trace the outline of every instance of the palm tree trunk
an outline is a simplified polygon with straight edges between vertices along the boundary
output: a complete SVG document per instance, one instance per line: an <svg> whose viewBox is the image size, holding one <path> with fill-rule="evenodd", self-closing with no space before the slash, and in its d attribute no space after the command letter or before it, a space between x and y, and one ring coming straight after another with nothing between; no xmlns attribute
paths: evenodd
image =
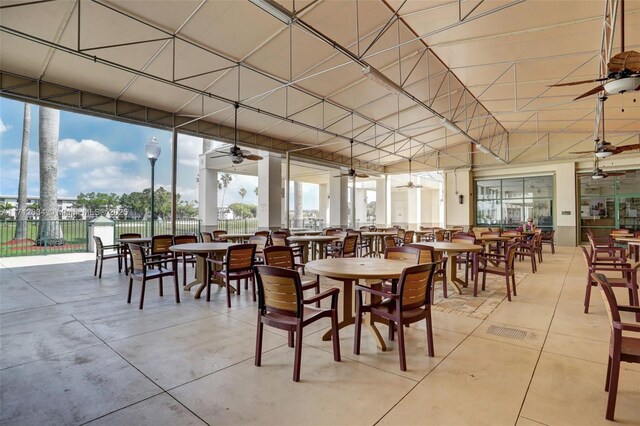
<svg viewBox="0 0 640 426"><path fill-rule="evenodd" d="M24 106L23 133L21 150L18 194L16 231L14 238L15 240L26 239L28 235L27 228L27 214L26 209L27 195L28 163L29 148L30 126L31 122L30 107L29 103L25 103Z"/></svg>
<svg viewBox="0 0 640 426"><path fill-rule="evenodd" d="M59 122L60 114L58 110L43 107L39 108L39 141L40 173L40 204L41 212L39 225L37 245L63 245L64 241L58 217L57 194L58 141L59 133Z"/></svg>

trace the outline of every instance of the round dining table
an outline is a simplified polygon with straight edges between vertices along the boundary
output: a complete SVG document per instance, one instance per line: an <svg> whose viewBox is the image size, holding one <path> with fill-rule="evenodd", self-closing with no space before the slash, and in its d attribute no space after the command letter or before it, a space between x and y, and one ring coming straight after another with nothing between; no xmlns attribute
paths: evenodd
<svg viewBox="0 0 640 426"><path fill-rule="evenodd" d="M303 236L307 235L311 236L316 235L321 235L323 231L319 230L299 230L295 231L291 231L291 236Z"/></svg>
<svg viewBox="0 0 640 426"><path fill-rule="evenodd" d="M196 255L196 273L195 280L182 288L186 291L190 291L193 286L200 285L195 294L195 299L199 299L206 286L206 277L207 271L206 258L212 255L215 257L221 258L226 252L228 248L236 243L214 242L208 243L190 243L173 245L168 248L173 252L182 253L192 253ZM215 282L220 285L224 284L220 282Z"/></svg>
<svg viewBox="0 0 640 426"><path fill-rule="evenodd" d="M217 236L217 238L230 240L234 242L240 243L245 240L247 240L251 237L255 235L254 233L237 233L233 234L224 234Z"/></svg>
<svg viewBox="0 0 640 426"><path fill-rule="evenodd" d="M516 237L503 236L491 235L485 235L483 236L475 237L477 241L481 242L483 246L493 243L497 243L498 251L502 245L503 252L506 252L506 247L507 243Z"/></svg>
<svg viewBox="0 0 640 426"><path fill-rule="evenodd" d="M372 281L379 283L384 279L399 279L405 267L415 266L414 262L369 257L365 258L335 258L316 260L309 262L305 265L306 272L343 282L342 303L339 308L339 318L343 318L338 324L339 330L355 323L355 319L353 307L353 293L354 283L359 280ZM373 335L377 345L382 351L386 350L385 342L380 332L375 326L375 322L383 322L385 321L368 314L364 322ZM322 340L331 340L331 329L323 333Z"/></svg>
<svg viewBox="0 0 640 426"><path fill-rule="evenodd" d="M446 254L448 258L447 267L447 277L450 284L454 286L458 294L462 294L462 288L459 286L466 287L469 285L457 277L457 256L462 253L470 252L475 254L482 251L483 247L480 245L466 243L448 242L423 242L418 244L428 246L433 248L435 252L447 253Z"/></svg>
<svg viewBox="0 0 640 426"><path fill-rule="evenodd" d="M640 258L640 237L633 237L633 234L626 235L619 235L614 237L615 241L627 244L629 251L629 256L633 258L635 262L638 262Z"/></svg>
<svg viewBox="0 0 640 426"><path fill-rule="evenodd" d="M316 235L306 235L304 236L292 236L287 238L289 242L296 243L303 246L303 263L307 264L309 257L309 252L311 252L311 259L316 260L316 248L317 246L318 256L320 259L324 259L325 245L332 242L344 238L339 235L334 236Z"/></svg>

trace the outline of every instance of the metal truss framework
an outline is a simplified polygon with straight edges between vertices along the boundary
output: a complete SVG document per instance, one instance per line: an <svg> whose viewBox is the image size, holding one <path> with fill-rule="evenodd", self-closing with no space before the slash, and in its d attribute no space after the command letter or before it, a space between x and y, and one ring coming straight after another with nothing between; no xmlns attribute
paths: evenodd
<svg viewBox="0 0 640 426"><path fill-rule="evenodd" d="M96 0L90 0L92 4L100 6L122 18L158 32L159 37L103 46L83 46L81 34L83 15L81 4L86 0L76 0L74 7L77 21L76 47L61 45L58 40L45 40L2 24L0 31L130 73L134 77L116 98L110 98L45 82L41 80L2 73L2 95L93 113L170 129L177 128L180 132L229 141L233 132L230 127L208 121L207 118L221 111L203 111L199 117L185 117L180 110L169 112L130 103L120 99L136 78L143 77L191 92L194 98L211 98L228 104L230 109L238 100L241 108L301 127L301 134L312 132L327 135L339 141L354 139L355 143L370 148L360 155L378 152L378 160L388 158L402 160L408 158L437 167L442 156L448 156L446 142L444 149L430 146L439 139L430 136L428 141L420 139L441 127L430 125L421 128L421 121L395 126L384 124L392 115L374 121L360 112L366 105L351 109L330 100L337 92L327 96L321 96L299 87L296 83L318 76L337 68L354 63L370 67L366 60L392 49L398 49L398 61L388 67L399 66L401 71L399 84L403 94L415 104L409 108L423 108L435 117L449 120L469 142L484 143L495 157L502 153L508 162L506 146L508 132L430 49L423 40L427 35L418 35L405 23L401 14L402 5L395 11L388 6L392 17L384 25L367 34L358 35L358 40L351 45L343 47L302 20L306 12L321 3L317 1L299 12L291 11L294 20L283 32L295 25L320 40L332 46L336 51L333 56L296 76L290 74L288 79L273 75L248 64L242 59L231 58L178 34L183 25L173 34L141 18ZM172 48L172 75L170 79L149 72L145 68L137 69L99 57L103 49L118 48L156 42L164 42L157 54L164 48ZM229 99L208 91L213 84L228 73L241 70L265 77L276 83L278 87L246 99ZM241 132L241 143L278 151L294 151L299 155L349 165L349 159L338 151L331 153L322 151L323 144L310 147L294 142L295 137L282 141L261 135L267 128L255 133ZM176 51L185 46L194 48L227 62L225 66L205 72L184 76L176 75ZM290 111L287 104L286 114L282 115L260 109L255 106L258 102L280 90L293 90L312 99L313 103L296 111ZM338 109L343 112L331 120L323 120L322 126L313 125L296 118L304 111L316 107ZM413 57L400 57L400 48L408 43L399 39L400 26L405 26L423 46ZM463 16L461 2L458 0L459 21L443 28L453 27L522 2L516 1L480 14L472 15L482 0ZM373 52L376 43L395 25L398 31L398 45ZM360 122L350 134L332 132L332 127L350 117ZM210 74L216 78L203 90L189 84L189 80ZM318 71L320 65L337 55L347 56L345 64ZM425 78L406 84L422 60L426 62L427 74ZM425 81L430 83L427 95L419 97L411 93L412 87ZM366 161L360 161L355 157L355 166L381 172L385 167ZM0 10L12 7L36 7L47 0L0 6ZM361 50L360 41L376 34L373 42ZM437 70L432 73L428 66L435 61L446 71ZM403 74L402 65L413 61L412 67ZM373 130L374 136L359 136ZM358 54L352 52L356 43ZM359 29L359 14L355 24ZM403 111L398 108L398 119Z"/></svg>

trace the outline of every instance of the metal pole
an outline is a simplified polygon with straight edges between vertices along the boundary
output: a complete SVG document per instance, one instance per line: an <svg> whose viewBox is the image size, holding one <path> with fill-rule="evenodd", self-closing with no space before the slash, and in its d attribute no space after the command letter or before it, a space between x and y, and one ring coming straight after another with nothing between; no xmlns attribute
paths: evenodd
<svg viewBox="0 0 640 426"><path fill-rule="evenodd" d="M150 157L151 169L151 217L150 232L150 236L153 237L154 235L154 210L155 205L154 182L154 168L156 160L157 159L151 158Z"/></svg>
<svg viewBox="0 0 640 426"><path fill-rule="evenodd" d="M356 194L356 183L355 176L352 180L351 197L351 207L350 211L351 225L352 229L356 229L356 208L355 206L356 202L355 198Z"/></svg>
<svg viewBox="0 0 640 426"><path fill-rule="evenodd" d="M177 145L178 135L177 128L173 128L172 151L172 183L171 206L171 231L172 235L176 235L177 206Z"/></svg>
<svg viewBox="0 0 640 426"><path fill-rule="evenodd" d="M285 194L285 228L289 228L290 226L289 198L290 198L289 190L290 184L290 156L289 152L285 152L286 164L286 171Z"/></svg>

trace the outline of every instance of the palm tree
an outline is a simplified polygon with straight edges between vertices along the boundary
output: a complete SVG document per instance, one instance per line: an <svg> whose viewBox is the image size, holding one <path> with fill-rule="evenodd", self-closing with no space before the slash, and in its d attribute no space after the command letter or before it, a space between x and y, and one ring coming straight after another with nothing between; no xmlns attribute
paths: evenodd
<svg viewBox="0 0 640 426"><path fill-rule="evenodd" d="M242 218L246 218L246 214L244 206L244 199L247 194L247 190L245 188L241 188L239 191L239 194L241 198L242 208Z"/></svg>
<svg viewBox="0 0 640 426"><path fill-rule="evenodd" d="M29 146L30 128L31 119L30 110L30 105L25 102L24 109L23 130L21 151L18 193L17 213L16 220L17 218L16 229L14 239L26 239L28 235L27 228L27 179Z"/></svg>
<svg viewBox="0 0 640 426"><path fill-rule="evenodd" d="M64 241L62 232L58 218L57 195L58 140L59 136L59 124L60 114L59 110L43 107L39 108L39 137L40 179L40 198L41 210L37 241L36 245L63 245Z"/></svg>
<svg viewBox="0 0 640 426"><path fill-rule="evenodd" d="M226 191L227 188L233 179L231 175L227 172L224 172L220 178L219 187L219 188L223 187L223 193L220 205L220 207L224 207L224 199Z"/></svg>

